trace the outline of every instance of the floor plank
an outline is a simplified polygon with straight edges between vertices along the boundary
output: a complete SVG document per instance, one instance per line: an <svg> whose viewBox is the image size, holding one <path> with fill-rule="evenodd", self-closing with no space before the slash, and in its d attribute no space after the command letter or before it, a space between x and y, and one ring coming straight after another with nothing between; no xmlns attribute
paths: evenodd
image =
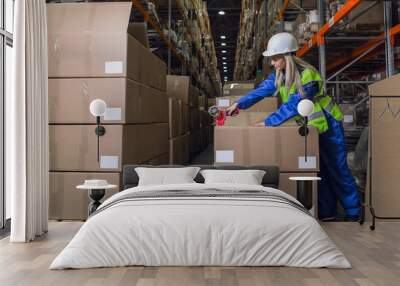
<svg viewBox="0 0 400 286"><path fill-rule="evenodd" d="M353 268L348 270L338 269L314 269L275 267L129 267L77 270L67 270L49 271L48 267L57 254L64 248L81 226L82 222L50 222L49 233L29 244L10 244L8 238L0 240L0 285L5 286L29 285L36 286L56 285L60 286L85 285L83 286L100 285L171 286L242 286L291 285L317 286L322 285L371 286L383 286L399 285L398 279L400 271L400 222L380 222L375 232L369 230L368 225L360 226L356 223L324 223L323 227L332 239L345 254L352 264Z"/></svg>

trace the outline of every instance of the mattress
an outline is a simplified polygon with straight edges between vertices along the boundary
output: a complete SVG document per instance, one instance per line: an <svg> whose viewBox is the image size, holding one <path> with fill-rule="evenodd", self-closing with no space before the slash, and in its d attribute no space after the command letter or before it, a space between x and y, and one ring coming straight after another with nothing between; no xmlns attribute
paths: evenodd
<svg viewBox="0 0 400 286"><path fill-rule="evenodd" d="M146 266L276 266L350 268L350 264L319 224L297 200L279 190L262 186L231 184L193 184L135 187L116 194L105 201L81 228L72 240L50 265L50 269L113 267L141 265Z"/></svg>

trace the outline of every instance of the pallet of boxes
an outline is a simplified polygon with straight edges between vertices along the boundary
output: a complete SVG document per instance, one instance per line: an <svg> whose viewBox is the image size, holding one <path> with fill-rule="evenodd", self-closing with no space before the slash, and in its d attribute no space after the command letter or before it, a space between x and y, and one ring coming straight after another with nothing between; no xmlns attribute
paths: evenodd
<svg viewBox="0 0 400 286"><path fill-rule="evenodd" d="M279 127L254 127L255 124L262 122L267 118L269 114L277 110L278 106L278 102L276 97L268 97L263 99L248 109L239 111L239 115L232 117L227 117L224 126L216 126L214 132L214 156L215 165L243 165L247 166L256 165L272 165L279 166L280 170L280 178L279 189L296 197L296 183L288 179L292 176L316 176L319 169L319 158L318 135L317 130L311 127L307 142L308 151L307 162L305 160L304 141L304 137L299 135L297 124L292 120ZM228 107L240 98L248 93L254 88L254 84L250 83L232 83L224 85L224 97L217 98L217 106L223 109ZM317 206L317 188L315 184L314 189L314 205Z"/></svg>
<svg viewBox="0 0 400 286"><path fill-rule="evenodd" d="M207 111L206 112L207 98L202 94L198 88L190 84L190 78L186 76L167 75L167 92L169 99L169 113L170 131L169 135L170 141L170 164L187 164L195 156L207 147L211 143L212 133L212 120Z"/></svg>
<svg viewBox="0 0 400 286"><path fill-rule="evenodd" d="M131 11L131 3L82 3L48 4L49 94L50 188L49 215L51 219L87 219L88 196L86 192L76 190L76 186L81 184L87 179L105 179L111 184L117 185L118 189L106 193L106 197L121 190L121 174L124 164L167 164L169 151L168 132L168 99L166 95L166 64L156 56L152 54L144 41L139 42L132 34L135 29L128 24ZM89 105L93 99L102 99L107 103L107 109L100 121L106 132L99 139L99 162L97 158L97 148L96 121L89 111Z"/></svg>
<svg viewBox="0 0 400 286"><path fill-rule="evenodd" d="M190 142L189 125L189 100L190 78L187 76L181 76L167 75L167 94L169 102L169 139L170 145L169 160L169 164L181 165L189 163L189 146Z"/></svg>

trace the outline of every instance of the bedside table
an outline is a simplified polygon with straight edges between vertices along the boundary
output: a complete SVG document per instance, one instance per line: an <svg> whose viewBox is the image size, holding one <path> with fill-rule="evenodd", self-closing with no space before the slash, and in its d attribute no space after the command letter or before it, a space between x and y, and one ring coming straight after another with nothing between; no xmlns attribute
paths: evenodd
<svg viewBox="0 0 400 286"><path fill-rule="evenodd" d="M304 205L306 209L311 210L313 206L313 182L321 180L321 178L319 177L304 176L301 176L297 177L289 177L289 180L296 181L297 184L296 193L297 200Z"/></svg>
<svg viewBox="0 0 400 286"><path fill-rule="evenodd" d="M88 216L89 216L97 210L97 209L101 204L100 200L104 197L106 190L117 188L117 186L115 185L111 185L105 180L85 180L84 184L75 187L79 190L86 190L88 191L88 195L91 200L90 204L88 206Z"/></svg>

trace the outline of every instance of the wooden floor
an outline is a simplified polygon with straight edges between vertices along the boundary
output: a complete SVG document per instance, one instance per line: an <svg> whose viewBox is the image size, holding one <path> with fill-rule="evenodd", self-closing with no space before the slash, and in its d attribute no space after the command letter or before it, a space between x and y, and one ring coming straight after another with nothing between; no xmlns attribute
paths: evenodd
<svg viewBox="0 0 400 286"><path fill-rule="evenodd" d="M353 269L348 270L326 269L308 269L277 267L176 267L135 267L80 270L48 270L48 266L81 226L80 222L50 222L50 232L45 236L32 243L26 244L10 244L7 238L0 241L0 286L35 285L66 285L70 286L81 285L98 285L175 286L186 285L201 286L224 285L228 286L295 285L366 285L380 285L385 286L400 285L400 222L382 222L378 224L375 232L369 231L368 225L360 226L356 223L325 223L323 227L344 253L353 265Z"/></svg>

